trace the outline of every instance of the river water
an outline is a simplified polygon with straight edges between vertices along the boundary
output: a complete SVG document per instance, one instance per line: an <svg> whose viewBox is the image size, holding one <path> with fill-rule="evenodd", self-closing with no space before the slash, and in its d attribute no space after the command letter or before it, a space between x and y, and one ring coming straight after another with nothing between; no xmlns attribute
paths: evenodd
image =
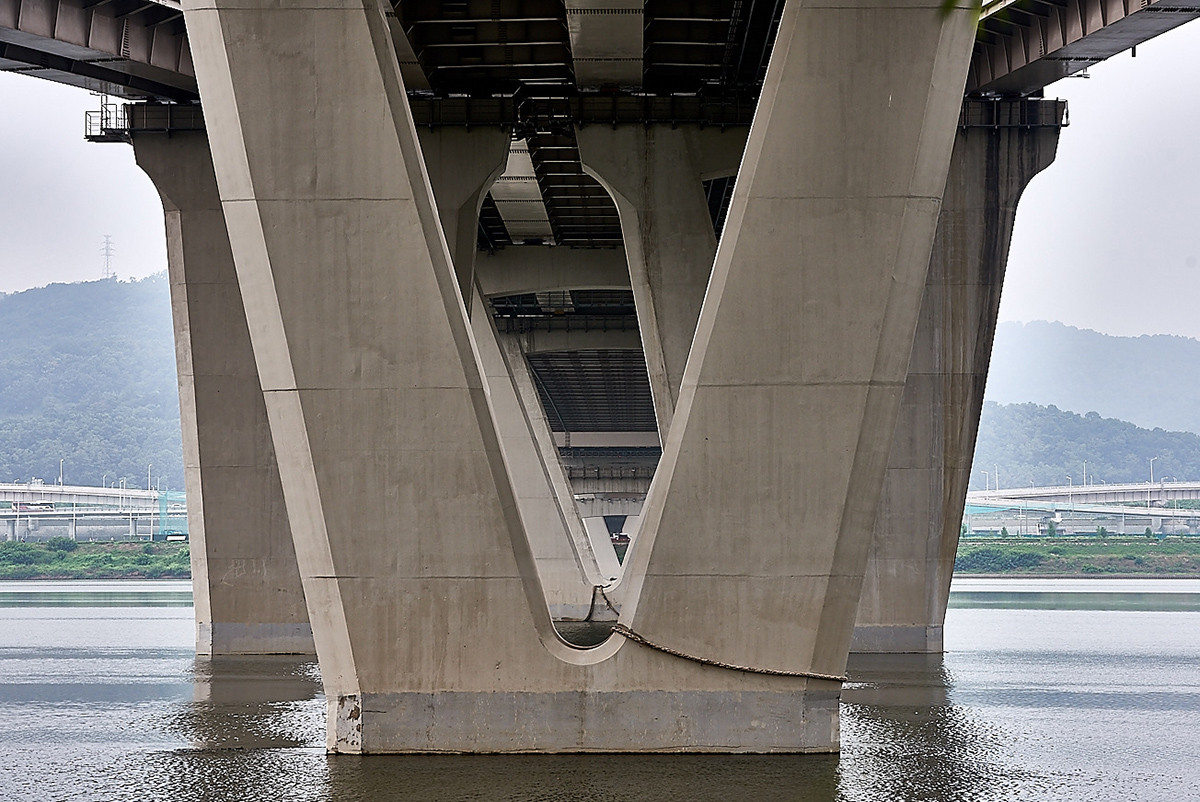
<svg viewBox="0 0 1200 802"><path fill-rule="evenodd" d="M1200 580L979 580L957 579L947 620L945 657L855 659L842 700L842 754L825 756L533 756L327 757L323 750L323 701L315 665L290 659L196 660L193 655L190 585L185 582L0 582L0 801L57 800L212 802L223 800L536 800L540 801L843 800L1021 800L1200 800Z"/></svg>

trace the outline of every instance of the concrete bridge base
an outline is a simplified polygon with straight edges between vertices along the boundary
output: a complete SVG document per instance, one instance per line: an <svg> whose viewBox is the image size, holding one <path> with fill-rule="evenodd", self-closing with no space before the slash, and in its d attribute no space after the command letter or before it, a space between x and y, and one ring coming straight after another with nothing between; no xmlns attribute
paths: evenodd
<svg viewBox="0 0 1200 802"><path fill-rule="evenodd" d="M820 691L743 692L739 691L697 693L645 690L542 693L499 692L489 693L369 694L357 699L345 699L338 720L353 720L359 709L389 712L362 715L362 753L448 752L453 753L720 752L725 753L793 753L837 751L839 735L839 689Z"/></svg>

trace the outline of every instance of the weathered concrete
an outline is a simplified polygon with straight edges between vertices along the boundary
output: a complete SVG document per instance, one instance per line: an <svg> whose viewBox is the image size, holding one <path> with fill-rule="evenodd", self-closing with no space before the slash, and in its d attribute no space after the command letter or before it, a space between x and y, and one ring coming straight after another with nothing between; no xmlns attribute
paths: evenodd
<svg viewBox="0 0 1200 802"><path fill-rule="evenodd" d="M1031 101L1008 103L999 127L962 128L957 135L922 306L866 572L852 648L858 652L941 652L942 630L971 467L1012 230L1019 198L1029 181L1055 159L1059 127L1019 127L1021 106ZM1041 101L1058 110L1059 101ZM1061 111L1046 118L1061 120Z"/></svg>
<svg viewBox="0 0 1200 802"><path fill-rule="evenodd" d="M654 124L647 126L586 126L575 131L583 167L606 188L618 207L641 335L661 438L667 437L717 245L702 181L737 173L745 143L747 129Z"/></svg>
<svg viewBox="0 0 1200 802"><path fill-rule="evenodd" d="M137 162L155 184L163 200L177 357L198 653L207 655L292 653L311 653L314 649L265 409L205 134L195 133L138 134L133 141Z"/></svg>
<svg viewBox="0 0 1200 802"><path fill-rule="evenodd" d="M547 603L554 618L581 619L589 612L594 587L609 580L600 576L594 555L577 511L520 350L505 353L490 311L475 282L476 226L482 200L508 161L511 136L505 128L443 128L419 130L421 149L449 251L472 324L480 362L490 390L497 435L504 444L518 514L527 533Z"/></svg>
<svg viewBox="0 0 1200 802"><path fill-rule="evenodd" d="M331 8L260 0L185 0L184 8L213 145L214 160L328 700L327 745L332 751L827 751L837 748L837 682L708 666L616 637L594 649L574 649L554 633L512 481L511 465L430 188L383 10L370 0ZM730 217L743 231L723 245L668 442L666 480L656 482L644 517L639 609L623 611L623 622L650 638L705 658L765 669L836 671L844 662L866 547L862 519L875 508L895 408L912 334L971 41L970 13L942 17L932 0L927 7L811 9L788 3L749 150L754 156ZM779 270L778 261L801 248L800 270ZM736 540L715 526L727 512L740 528ZM810 109L830 107L838 129ZM796 472L796 465L826 466L820 475Z"/></svg>
<svg viewBox="0 0 1200 802"><path fill-rule="evenodd" d="M618 580L622 573L622 566L618 560L608 531L603 517L584 517L583 522L587 536L597 560L600 571L607 575L603 584L607 585Z"/></svg>
<svg viewBox="0 0 1200 802"><path fill-rule="evenodd" d="M836 674L845 666L867 553L918 316L952 145L973 30L969 13L952 12L943 19L934 6L873 4L816 8L789 2L784 13L684 376L680 398L641 520L641 531L627 554L622 616L641 634L685 652L767 668L807 667Z"/></svg>
<svg viewBox="0 0 1200 802"><path fill-rule="evenodd" d="M485 302L476 290L475 310L471 320L480 359L487 380L498 434L505 447L508 472L551 616L555 619L582 619L589 613L594 587L610 584L611 574L601 567L578 510L519 342L514 337L500 337Z"/></svg>
<svg viewBox="0 0 1200 802"><path fill-rule="evenodd" d="M476 260L476 271L483 294L488 297L585 289L630 289L630 276L624 251L619 249L576 249L546 246L503 249L492 254L480 254Z"/></svg>
<svg viewBox="0 0 1200 802"><path fill-rule="evenodd" d="M421 149L436 200L439 219L454 262L461 295L470 313L475 291L474 271L479 209L488 190L503 171L507 162L511 137L507 130L496 128L474 128L441 127L434 129L424 129L419 132Z"/></svg>

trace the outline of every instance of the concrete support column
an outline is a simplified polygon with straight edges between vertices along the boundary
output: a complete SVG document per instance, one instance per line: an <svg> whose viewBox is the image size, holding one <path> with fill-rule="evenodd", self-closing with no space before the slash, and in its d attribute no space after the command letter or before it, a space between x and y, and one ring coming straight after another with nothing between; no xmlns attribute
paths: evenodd
<svg viewBox="0 0 1200 802"><path fill-rule="evenodd" d="M454 264L460 292L470 314L475 290L474 270L479 212L484 196L506 167L511 136L507 129L441 127L434 129L422 129L419 133L420 145L437 205L437 211Z"/></svg>
<svg viewBox="0 0 1200 802"><path fill-rule="evenodd" d="M554 618L582 618L590 609L593 586L609 583L597 570L596 561L578 515L536 395L522 399L519 387L529 372L520 351L504 353L487 301L480 295L475 278L477 216L485 195L507 164L511 134L506 128L443 128L419 130L418 137L443 230L478 347L479 361L489 382L498 435L508 455L508 466L521 516L526 525L546 600Z"/></svg>
<svg viewBox="0 0 1200 802"><path fill-rule="evenodd" d="M553 631L504 460L475 344L408 106L382 6L370 0L339 6L195 0L183 4L213 147L214 163L257 361L328 703L327 744L332 751L515 750L539 736L532 727L523 740L491 705L519 705L519 691L567 690L569 663L553 658L540 641L568 653Z"/></svg>
<svg viewBox="0 0 1200 802"><path fill-rule="evenodd" d="M690 655L768 669L840 673L845 666L868 548L918 317L973 39L974 15L964 8L941 13L936 2L804 4L790 1L785 7L664 450L642 514L641 531L626 558L627 586L622 616L642 636ZM816 680L808 682L808 693L837 692Z"/></svg>
<svg viewBox="0 0 1200 802"><path fill-rule="evenodd" d="M582 521L600 570L615 579L621 575L621 565L617 558L606 523L603 517L585 517Z"/></svg>
<svg viewBox="0 0 1200 802"><path fill-rule="evenodd" d="M588 537L535 386L520 343L516 338L500 336L485 299L477 293L472 327L478 346L480 362L488 379L498 435L506 449L508 470L551 615L556 619L579 619L588 615L595 586L608 586L619 574L610 571Z"/></svg>
<svg viewBox="0 0 1200 802"><path fill-rule="evenodd" d="M718 244L701 182L708 179L737 173L748 132L743 128L655 125L609 127L597 125L577 128L576 135L581 160L586 170L605 186L618 208L660 435L667 436Z"/></svg>
<svg viewBox="0 0 1200 802"><path fill-rule="evenodd" d="M73 518L68 522L68 537L72 540L77 540L77 519Z"/></svg>
<svg viewBox="0 0 1200 802"><path fill-rule="evenodd" d="M7 521L6 536L6 540L10 542L17 540L17 521L15 517Z"/></svg>
<svg viewBox="0 0 1200 802"><path fill-rule="evenodd" d="M198 654L313 653L313 644L263 399L217 188L207 138L202 132L176 132L171 135L137 134L133 143L137 161L159 190L165 209L168 258L179 378L181 418Z"/></svg>
<svg viewBox="0 0 1200 802"><path fill-rule="evenodd" d="M1065 103L1052 101L967 101L962 119L970 125L982 107L996 124L963 127L957 134L900 411L872 541L852 647L855 652L941 652L943 625L972 462L1008 252L1019 198L1030 180L1054 160Z"/></svg>

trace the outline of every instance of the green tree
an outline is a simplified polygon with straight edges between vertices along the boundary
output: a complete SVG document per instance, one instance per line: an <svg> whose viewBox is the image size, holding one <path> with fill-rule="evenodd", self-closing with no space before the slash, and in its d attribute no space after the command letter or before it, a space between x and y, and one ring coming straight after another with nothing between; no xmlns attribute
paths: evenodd
<svg viewBox="0 0 1200 802"><path fill-rule="evenodd" d="M45 545L48 550L56 552L74 552L78 547L78 542L66 537L57 536L49 539Z"/></svg>

